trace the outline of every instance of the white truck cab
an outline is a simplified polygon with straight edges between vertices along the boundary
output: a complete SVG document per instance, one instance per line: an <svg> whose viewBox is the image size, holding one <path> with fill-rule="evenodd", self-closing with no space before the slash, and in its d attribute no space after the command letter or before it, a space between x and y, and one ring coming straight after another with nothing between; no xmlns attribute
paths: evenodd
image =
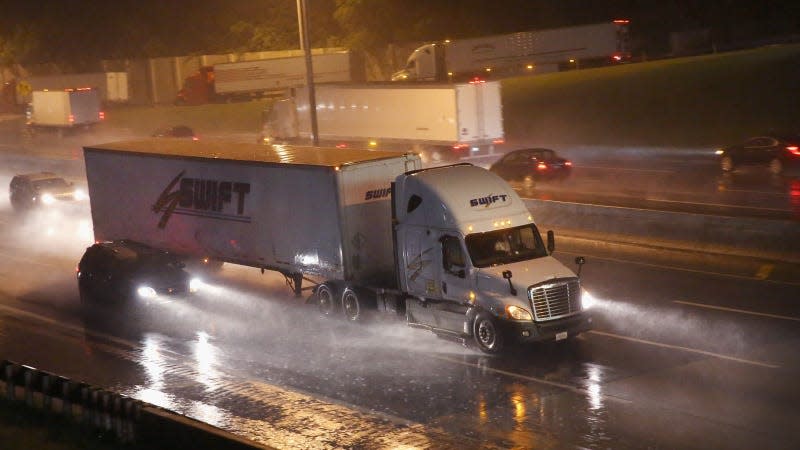
<svg viewBox="0 0 800 450"><path fill-rule="evenodd" d="M397 178L394 187L395 232L397 241L400 290L407 293L406 313L409 324L432 330L438 334L473 338L481 350L490 353L499 352L507 341L559 340L574 336L590 327L591 319L582 306L580 281L575 274L550 255L552 246L544 243L528 209L511 187L499 177L483 169L466 164L412 171Z"/></svg>

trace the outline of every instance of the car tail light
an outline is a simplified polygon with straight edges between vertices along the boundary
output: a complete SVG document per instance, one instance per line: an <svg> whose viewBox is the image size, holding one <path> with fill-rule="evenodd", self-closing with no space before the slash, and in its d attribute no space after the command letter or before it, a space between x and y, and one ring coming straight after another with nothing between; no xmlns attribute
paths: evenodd
<svg viewBox="0 0 800 450"><path fill-rule="evenodd" d="M571 161L565 161L565 166L571 167L572 165Z"/></svg>
<svg viewBox="0 0 800 450"><path fill-rule="evenodd" d="M68 118L68 122L70 123L74 123L75 119L73 114L69 114Z"/></svg>
<svg viewBox="0 0 800 450"><path fill-rule="evenodd" d="M345 143L338 143L340 144L336 144L336 148L343 149L348 147L349 146Z"/></svg>
<svg viewBox="0 0 800 450"><path fill-rule="evenodd" d="M102 111L101 110L98 114L99 116L99 120L105 120L105 113Z"/></svg>
<svg viewBox="0 0 800 450"><path fill-rule="evenodd" d="M800 156L800 147L796 146L787 146L786 149L787 150L791 153L795 155Z"/></svg>
<svg viewBox="0 0 800 450"><path fill-rule="evenodd" d="M547 169L547 165L545 163L541 162L537 164L537 169L540 170L545 170Z"/></svg>

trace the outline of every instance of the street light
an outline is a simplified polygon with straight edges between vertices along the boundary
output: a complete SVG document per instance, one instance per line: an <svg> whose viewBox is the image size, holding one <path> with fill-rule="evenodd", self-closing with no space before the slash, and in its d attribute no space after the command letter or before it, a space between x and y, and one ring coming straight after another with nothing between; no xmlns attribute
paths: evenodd
<svg viewBox="0 0 800 450"><path fill-rule="evenodd" d="M308 30L308 22L307 15L306 0L297 0L298 19L300 40L301 49L304 50L306 70L306 83L308 90L309 108L312 139L312 145L319 146L315 91L313 80L313 72L311 48Z"/></svg>

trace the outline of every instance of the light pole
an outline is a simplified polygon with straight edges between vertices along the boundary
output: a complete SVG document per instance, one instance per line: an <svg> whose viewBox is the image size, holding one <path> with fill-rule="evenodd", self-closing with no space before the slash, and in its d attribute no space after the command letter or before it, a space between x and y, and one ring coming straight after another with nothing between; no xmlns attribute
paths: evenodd
<svg viewBox="0 0 800 450"><path fill-rule="evenodd" d="M307 15L306 0L296 0L297 4L300 41L301 48L304 52L306 69L306 82L308 90L309 109L312 139L312 145L319 146L315 91L313 79L313 72L311 48L308 30L308 22Z"/></svg>

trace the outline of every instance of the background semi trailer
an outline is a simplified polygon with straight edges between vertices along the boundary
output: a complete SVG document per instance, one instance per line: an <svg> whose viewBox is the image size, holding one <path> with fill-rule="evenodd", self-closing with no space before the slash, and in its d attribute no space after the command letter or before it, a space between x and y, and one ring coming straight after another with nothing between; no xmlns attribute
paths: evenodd
<svg viewBox="0 0 800 450"><path fill-rule="evenodd" d="M573 68L624 61L630 57L627 20L617 20L613 22L491 36L431 43L422 46L413 51L403 69L393 74L392 81L463 81L474 77L491 78L556 71L568 67Z"/></svg>
<svg viewBox="0 0 800 450"><path fill-rule="evenodd" d="M101 102L114 103L126 103L129 99L129 85L127 72L93 72L89 73L63 74L54 75L34 76L25 79L33 91L49 90L49 91L70 89L78 87L88 87L97 89ZM23 98L22 102L29 102L30 98Z"/></svg>
<svg viewBox="0 0 800 450"><path fill-rule="evenodd" d="M591 318L585 313L580 282L576 275L549 255L554 245L551 232L546 247L524 204L509 185L489 171L465 163L422 170L418 155L362 150L282 146L269 147L247 143L140 140L84 148L95 240L117 242L118 249L129 243L134 251L142 245L191 258L208 258L284 273L299 296L303 280L314 281L312 300L324 315L340 315L355 322L371 309L406 319L409 324L463 340L472 339L484 352L499 352L507 341L559 340L574 336L590 326Z"/></svg>
<svg viewBox="0 0 800 450"><path fill-rule="evenodd" d="M431 161L451 160L477 153L490 153L495 145L503 142L504 136L500 82L473 82L461 84L436 84L418 85L398 84L376 85L325 85L316 87L317 116L319 140L323 145L388 150L414 151ZM294 95L276 102L265 112L260 139L267 143L308 143L311 137L307 89L295 89Z"/></svg>
<svg viewBox="0 0 800 450"><path fill-rule="evenodd" d="M222 102L237 99L259 98L272 93L279 93L289 88L305 85L305 58L301 56L226 63L200 67L198 72L186 78L183 87L177 94L176 104L196 105L211 102ZM312 55L315 83L348 82L358 78L354 73L355 68L349 50L330 53Z"/></svg>
<svg viewBox="0 0 800 450"><path fill-rule="evenodd" d="M31 102L28 106L26 113L26 123L29 131L42 128L51 128L62 132L69 129L81 127L91 127L104 119L104 114L101 108L101 102L98 90L91 88L82 88L78 89L72 89L49 91L32 91Z"/></svg>

